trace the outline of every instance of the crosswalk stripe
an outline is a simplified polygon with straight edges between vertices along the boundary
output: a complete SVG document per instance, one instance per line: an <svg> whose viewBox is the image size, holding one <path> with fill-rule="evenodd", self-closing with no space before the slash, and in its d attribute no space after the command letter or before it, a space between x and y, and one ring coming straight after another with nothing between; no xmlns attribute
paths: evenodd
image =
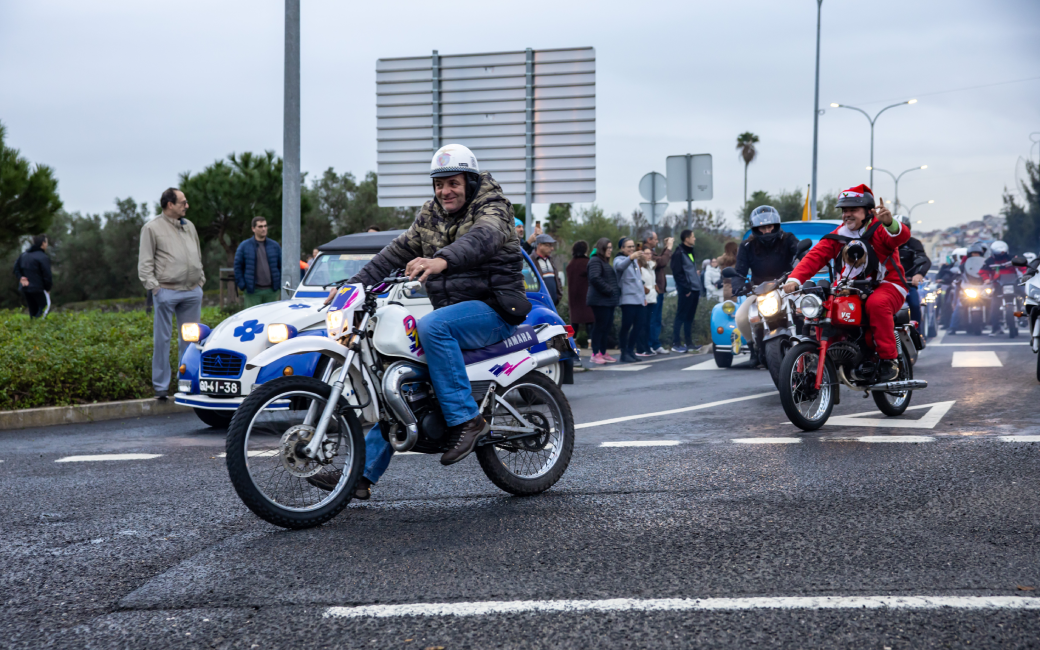
<svg viewBox="0 0 1040 650"><path fill-rule="evenodd" d="M955 368L988 367L1003 367L1001 362L994 351L957 351L953 353L951 365Z"/></svg>
<svg viewBox="0 0 1040 650"><path fill-rule="evenodd" d="M1005 442L1040 442L1040 435L1013 435L1009 436L1002 436L998 439Z"/></svg>
<svg viewBox="0 0 1040 650"><path fill-rule="evenodd" d="M600 447L639 447L662 446L673 446L682 444L682 441L674 440L648 440L644 441L609 441L600 443Z"/></svg>
<svg viewBox="0 0 1040 650"><path fill-rule="evenodd" d="M88 455L72 456L61 458L55 461L59 463L74 462L114 461L129 460L146 460L160 457L164 454L127 453L122 454L110 454Z"/></svg>
<svg viewBox="0 0 1040 650"><path fill-rule="evenodd" d="M799 438L785 437L764 437L760 438L748 438L732 439L731 442L743 444L789 444L800 443L803 441Z"/></svg>

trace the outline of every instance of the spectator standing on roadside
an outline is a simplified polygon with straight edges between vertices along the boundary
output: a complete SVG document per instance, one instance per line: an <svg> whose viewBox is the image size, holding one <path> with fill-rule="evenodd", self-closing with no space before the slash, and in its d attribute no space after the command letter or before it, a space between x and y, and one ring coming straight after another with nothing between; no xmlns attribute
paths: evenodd
<svg viewBox="0 0 1040 650"><path fill-rule="evenodd" d="M245 293L244 300L246 308L280 300L281 262L281 250L279 244L267 237L268 226L266 218L258 216L252 219L253 237L240 243L235 254L234 265L236 286Z"/></svg>
<svg viewBox="0 0 1040 650"><path fill-rule="evenodd" d="M202 263L201 249L195 227L185 216L189 205L183 192L174 188L169 188L162 193L160 200L161 214L143 226L140 239L138 272L145 289L152 292L154 305L153 336L152 380L156 398L162 400L167 398L171 374L169 357L172 320L175 315L178 325L201 320L201 308L205 278ZM188 345L178 333L180 359Z"/></svg>
<svg viewBox="0 0 1040 650"><path fill-rule="evenodd" d="M709 259L709 264L705 269L703 275L705 293L705 297L721 303L722 297L722 289L715 285L721 281L721 272L718 267L718 263L717 259Z"/></svg>
<svg viewBox="0 0 1040 650"><path fill-rule="evenodd" d="M533 258L537 270L555 304L559 304L561 298L559 276L558 272L552 259L552 255L556 242L550 234L541 234L535 238L535 254Z"/></svg>
<svg viewBox="0 0 1040 650"><path fill-rule="evenodd" d="M641 309L637 324L636 357L650 357L656 354L650 343L650 326L653 313L656 307L657 300L655 264L652 258L652 250L644 249L638 261L640 272L644 287L646 305Z"/></svg>
<svg viewBox="0 0 1040 650"><path fill-rule="evenodd" d="M38 318L46 315L49 304L47 293L52 289L52 276L50 259L46 252L50 242L44 233L33 237L29 250L21 254L16 260L13 271L18 280L18 289L23 296L28 307L30 318Z"/></svg>
<svg viewBox="0 0 1040 650"><path fill-rule="evenodd" d="M667 276L673 251L674 238L668 236L664 241L664 251L659 255L652 255L651 260L654 264L653 268L656 279L655 289L657 298L654 304L648 328L649 332L649 342L651 351L657 354L667 354L668 350L664 349L660 341L660 336L663 326L662 319L664 299L667 292ZM655 251L658 241L657 233L651 232L644 242L643 248Z"/></svg>
<svg viewBox="0 0 1040 650"><path fill-rule="evenodd" d="M587 265L588 291L586 302L593 312L594 320L591 342L592 363L601 364L618 361L606 353L606 338L612 325L614 309L618 303L620 292L616 273L609 262L613 244L604 236L598 240Z"/></svg>
<svg viewBox="0 0 1040 650"><path fill-rule="evenodd" d="M643 256L643 252L636 250L635 240L623 237L618 241L619 253L614 259L613 264L620 290L619 302L622 312L622 321L618 336L621 353L620 361L625 364L638 361L635 351L638 318L646 304L644 287L637 259Z"/></svg>
<svg viewBox="0 0 1040 650"><path fill-rule="evenodd" d="M673 351L681 353L696 349L693 339L693 323L701 289L701 281L693 252L696 237L692 230L686 229L681 232L680 245L671 259L671 269L676 286L678 301L677 310L673 326ZM684 333L685 339L679 337Z"/></svg>
<svg viewBox="0 0 1040 650"><path fill-rule="evenodd" d="M569 314L570 323L577 334L580 328L584 327L586 334L590 339L591 345L591 326L594 321L592 309L587 305L587 295L589 286L587 268L589 263L587 242L581 240L574 243L572 247L572 259L566 266L567 287Z"/></svg>

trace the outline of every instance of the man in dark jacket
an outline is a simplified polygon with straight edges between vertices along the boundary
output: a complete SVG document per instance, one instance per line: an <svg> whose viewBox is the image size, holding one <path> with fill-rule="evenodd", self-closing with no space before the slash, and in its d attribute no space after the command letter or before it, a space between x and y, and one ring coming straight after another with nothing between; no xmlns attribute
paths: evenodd
<svg viewBox="0 0 1040 650"><path fill-rule="evenodd" d="M664 249L659 255L655 253L658 243L658 235L654 232L650 232L643 244L643 250L651 250L651 259L654 263L655 283L657 297L651 317L649 329L650 347L652 352L659 354L668 354L660 342L660 335L663 325L662 321L664 298L667 291L667 283L666 279L670 264L674 239L670 237L664 238Z"/></svg>
<svg viewBox="0 0 1040 650"><path fill-rule="evenodd" d="M234 267L236 286L245 293L245 308L279 300L280 296L281 264L281 252L279 244L267 237L268 227L266 218L257 216L252 219L253 237L242 242L237 248L234 261Z"/></svg>
<svg viewBox="0 0 1040 650"><path fill-rule="evenodd" d="M681 232L680 246L671 257L670 264L678 296L678 305L673 327L673 351L682 353L695 349L692 330L701 288L701 282L693 252L696 237L692 230L686 229ZM685 336L685 346L680 336L684 330Z"/></svg>
<svg viewBox="0 0 1040 650"><path fill-rule="evenodd" d="M922 243L912 236L907 242L899 247L900 262L904 269L908 285L908 294L906 300L910 309L911 319L921 325L921 307L920 296L917 288L931 267L931 261L926 252ZM910 218L904 215L897 217L906 228L910 230Z"/></svg>
<svg viewBox="0 0 1040 650"><path fill-rule="evenodd" d="M18 278L19 288L26 301L31 318L37 318L45 314L48 303L46 292L50 291L52 287L52 277L50 259L46 252L49 243L46 235L42 234L33 237L31 248L18 257L14 266L14 274Z"/></svg>
<svg viewBox="0 0 1040 650"><path fill-rule="evenodd" d="M530 312L522 275L523 257L515 231L513 211L501 188L488 172L479 172L475 155L465 146L454 144L442 147L434 156L430 168L436 198L427 201L413 225L376 255L351 281L372 285L402 266L409 277L423 281L435 310L418 321L418 335L427 359L431 379L449 429L449 449L440 460L447 466L463 459L490 430L473 399L461 349L480 349L509 338Z"/></svg>

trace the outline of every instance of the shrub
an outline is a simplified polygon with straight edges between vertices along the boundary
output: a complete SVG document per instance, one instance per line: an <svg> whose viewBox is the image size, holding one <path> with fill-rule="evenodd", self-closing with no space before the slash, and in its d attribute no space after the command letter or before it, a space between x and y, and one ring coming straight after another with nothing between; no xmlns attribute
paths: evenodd
<svg viewBox="0 0 1040 650"><path fill-rule="evenodd" d="M68 405L149 397L154 394L151 384L152 316L142 311L110 312L91 311L58 313L41 320L31 320L21 312L0 310L0 410ZM203 307L201 321L212 327L229 316L214 307ZM178 347L176 334L171 337L170 364L176 368ZM175 370L171 381L176 381Z"/></svg>

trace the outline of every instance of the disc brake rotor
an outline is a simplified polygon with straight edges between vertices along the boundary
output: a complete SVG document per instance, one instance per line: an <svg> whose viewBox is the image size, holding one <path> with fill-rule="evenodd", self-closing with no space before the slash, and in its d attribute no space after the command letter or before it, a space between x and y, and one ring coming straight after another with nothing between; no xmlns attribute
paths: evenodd
<svg viewBox="0 0 1040 650"><path fill-rule="evenodd" d="M539 413L524 413L525 419L533 426L541 432L538 435L525 437L518 440L519 446L523 451L539 451L545 448L549 441L550 436L548 423L545 417Z"/></svg>
<svg viewBox="0 0 1040 650"><path fill-rule="evenodd" d="M316 459L308 458L302 454L304 448L311 440L315 432L315 427L301 424L290 427L281 438L279 452L283 466L289 473L296 477L305 478L315 475L326 465L331 462L331 458L335 455L337 446L335 442L328 436L322 445L324 455L328 460L323 462Z"/></svg>

